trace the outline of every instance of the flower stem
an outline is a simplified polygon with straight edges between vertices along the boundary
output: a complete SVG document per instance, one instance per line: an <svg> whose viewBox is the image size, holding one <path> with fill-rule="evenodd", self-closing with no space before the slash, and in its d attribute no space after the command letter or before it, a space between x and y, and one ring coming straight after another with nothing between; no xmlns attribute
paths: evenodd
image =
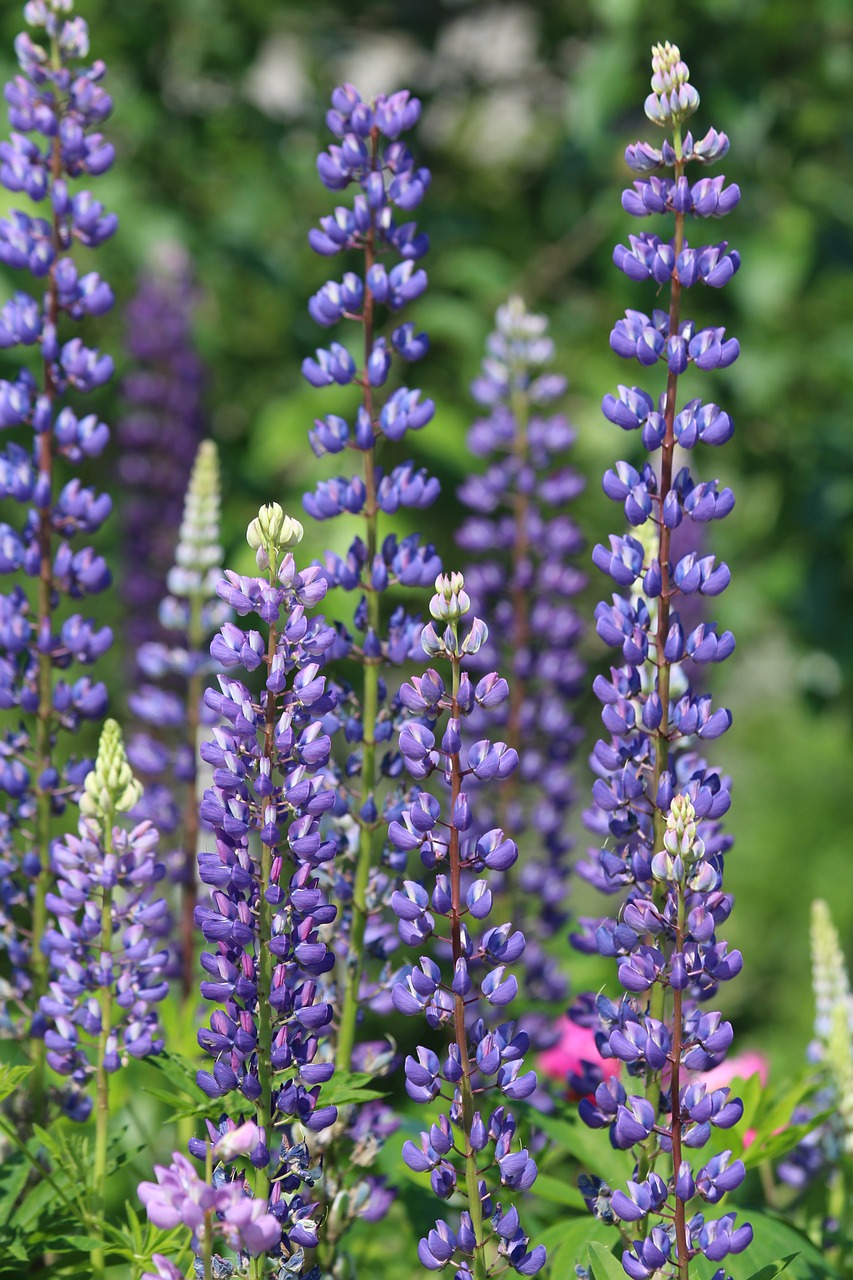
<svg viewBox="0 0 853 1280"><path fill-rule="evenodd" d="M258 1031L258 1071L261 1093L256 1103L257 1122L263 1133L263 1139L271 1151L273 1146L272 1069L272 1013L271 998L273 957L269 945L272 938L274 909L266 894L271 882L272 851L268 845L261 841L261 872L258 905L257 973ZM276 698L271 690L266 689L264 754L273 764L275 753ZM270 1184L268 1166L257 1169L255 1181L255 1197L268 1199ZM271 668L277 646L277 628L274 622L270 624L266 659L268 672ZM276 565L274 561L270 564L270 584L276 582Z"/></svg>
<svg viewBox="0 0 853 1280"><path fill-rule="evenodd" d="M362 820L352 894L350 935L344 980L343 998L336 1048L336 1069L350 1071L355 1041L361 983L364 967L364 943L368 914L367 894L374 857L374 824ZM365 657L362 715L361 806L365 805L373 795L376 783L376 731L379 677L378 660ZM363 475L366 495L364 509L365 523L368 630L378 636L380 620L379 597L369 580L378 542L378 514L374 452L366 449L363 453ZM363 405L373 423L373 395L367 372L368 362L373 346L375 302L369 283L369 272L375 261L376 247L375 229L372 224L364 238L364 272L365 288L363 308L364 352ZM373 164L376 168L378 153L378 128L374 127L371 137Z"/></svg>
<svg viewBox="0 0 853 1280"><path fill-rule="evenodd" d="M203 1280L213 1280L213 1229L214 1213L212 1209L205 1214L205 1224L203 1244ZM205 1149L205 1181L208 1186L212 1185L213 1173L213 1142L207 1141Z"/></svg>
<svg viewBox="0 0 853 1280"><path fill-rule="evenodd" d="M36 782L36 846L40 867L34 888L31 951L33 978L33 1009L37 1007L48 986L48 959L41 946L47 922L46 898L50 874L50 853L52 804L51 793ZM53 473L52 433L49 429L38 436L38 469L48 482L48 504L38 508L37 539L39 548L38 601L38 635L50 630L53 610L53 532L52 509ZM52 767L53 674L51 654L38 651L38 700L36 739L37 779ZM42 1037L33 1042L33 1068L29 1083L33 1120L41 1123L45 1118L46 1092L46 1047ZM47 322L55 329L59 310L59 292L56 277L56 263L61 251L59 216L54 212L52 222L54 261L49 270L45 304ZM55 184L62 176L61 142L58 135L53 138L51 153L51 177ZM52 405L57 393L51 365L46 359L43 363L44 394ZM58 42L55 36L51 43L51 63L54 70L61 69L62 61Z"/></svg>
<svg viewBox="0 0 853 1280"><path fill-rule="evenodd" d="M454 1007L454 1036L459 1052L462 1069L461 1091L462 1105L462 1126L465 1144L465 1170L468 1205L475 1240L474 1271L475 1280L486 1280L487 1273L484 1252L484 1232L482 1203L480 1195L476 1153L471 1144L471 1133L474 1111L471 1077L473 1068L469 1057L464 998L456 993ZM451 824L448 845L448 855L451 877L451 933L454 970L458 961L465 955L462 939L462 914L461 861L458 829ZM452 814L461 791L462 771L458 751L451 755L451 800L450 809ZM460 681L460 659L455 655L452 659L452 718L458 718L459 712L457 700Z"/></svg>
<svg viewBox="0 0 853 1280"><path fill-rule="evenodd" d="M682 1128L680 1110L680 1078L682 1043L682 990L673 989L673 1030L671 1068L671 1132L673 1179L677 1179L682 1159ZM684 1202L676 1196L675 1203L675 1222L678 1280L688 1280L689 1270L689 1257L686 1230L686 1207ZM678 900L678 909L675 950L680 952L684 943L685 907L684 884L680 883L677 888Z"/></svg>
<svg viewBox="0 0 853 1280"><path fill-rule="evenodd" d="M98 1230L102 1223L106 1200L107 1154L109 1118L109 1074L104 1065L111 1030L113 988L113 975L109 972L109 982L101 986L100 997L101 1023L97 1052L95 1116L96 1124L93 1166L93 1213L94 1229ZM100 950L102 970L105 957L111 957L112 925L112 888L103 888ZM94 1280L101 1280L105 1274L105 1257L103 1248L92 1249L91 1259ZM112 851L112 826L111 817L104 824L104 848L108 856Z"/></svg>
<svg viewBox="0 0 853 1280"><path fill-rule="evenodd" d="M182 979L184 995L187 999L195 995L196 981L196 929L194 915L197 899L196 883L199 821L199 810L196 792L196 766L200 720L199 707L203 684L201 675L196 671L188 678L187 697L186 742L190 750L190 758L193 763L193 774L186 782L183 822L183 862L181 876L181 929ZM197 594L190 599L190 620L187 635L189 651L194 653L203 646L205 637L201 619L201 600Z"/></svg>
<svg viewBox="0 0 853 1280"><path fill-rule="evenodd" d="M658 498L659 510L659 558L661 584L654 641L658 666L657 691L663 711L661 722L654 734L654 771L650 795L654 804L661 779L669 765L669 722L671 665L667 662L664 652L669 627L670 607L670 558L671 532L662 517L664 501L672 486L674 451L675 447L674 424L677 394L678 375L671 371L668 375L664 410L665 432L661 450L661 469ZM668 330L670 336L677 334L679 326L681 286L676 272L672 280ZM645 1143L640 1157L638 1177L641 1181L649 1175L658 1147L657 1135L652 1133ZM667 816L655 805L653 815L653 852L662 850ZM660 1081L658 1073L649 1069L646 1073L645 1096L657 1112L660 1095ZM649 1006L649 1016L663 1021L665 1005L665 989L657 984L652 990ZM676 214L674 248L676 257L680 254L684 240L684 214ZM666 895L666 885L660 885L654 893L661 906ZM674 142L676 154L681 155L680 133L676 128ZM680 160L675 169L676 179L681 176L684 166Z"/></svg>

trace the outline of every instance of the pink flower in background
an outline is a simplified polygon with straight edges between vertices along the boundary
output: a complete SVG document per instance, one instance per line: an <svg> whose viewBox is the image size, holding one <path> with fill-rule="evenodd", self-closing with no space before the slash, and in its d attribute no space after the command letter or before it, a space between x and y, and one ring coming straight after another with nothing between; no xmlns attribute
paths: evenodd
<svg viewBox="0 0 853 1280"><path fill-rule="evenodd" d="M728 1059L709 1071L697 1074L697 1078L703 1081L709 1091L729 1085L736 1078L747 1080L757 1074L760 1079L762 1087L766 1087L769 1075L769 1061L761 1052L753 1050L745 1052ZM754 1140L757 1132L753 1129L748 1129L743 1136L744 1148L749 1147Z"/></svg>
<svg viewBox="0 0 853 1280"><path fill-rule="evenodd" d="M544 1076L568 1086L570 1076L583 1078L589 1075L590 1068L597 1069L603 1080L619 1074L621 1064L617 1058L602 1059L596 1046L594 1032L591 1028L578 1025L565 1016L558 1021L560 1035L556 1044L539 1055L538 1066ZM570 1087L569 1096L576 1098L581 1096Z"/></svg>
<svg viewBox="0 0 853 1280"><path fill-rule="evenodd" d="M731 1083L734 1078L747 1079L758 1073L763 1087L767 1085L769 1073L769 1061L760 1051L745 1051L728 1059L713 1069L699 1074L699 1078L704 1082L709 1090L717 1089Z"/></svg>

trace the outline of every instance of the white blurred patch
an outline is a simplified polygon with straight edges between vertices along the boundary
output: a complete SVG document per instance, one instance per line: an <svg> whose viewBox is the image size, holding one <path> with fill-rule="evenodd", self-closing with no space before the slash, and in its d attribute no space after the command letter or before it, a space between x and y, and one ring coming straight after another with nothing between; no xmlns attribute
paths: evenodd
<svg viewBox="0 0 853 1280"><path fill-rule="evenodd" d="M469 76L482 84L493 84L526 76L535 67L538 30L538 21L533 11L523 6L496 6L457 18L449 23L439 37L432 71L440 82Z"/></svg>
<svg viewBox="0 0 853 1280"><path fill-rule="evenodd" d="M246 98L261 111L273 119L289 119L301 116L313 99L313 91L305 70L305 53L301 40L291 35L281 32L271 36L260 49L258 57L245 76L243 90Z"/></svg>
<svg viewBox="0 0 853 1280"><path fill-rule="evenodd" d="M375 98L380 93L389 93L416 85L423 77L425 56L415 42L401 33L357 35L350 48L338 58L335 83L349 82L357 88L363 99Z"/></svg>

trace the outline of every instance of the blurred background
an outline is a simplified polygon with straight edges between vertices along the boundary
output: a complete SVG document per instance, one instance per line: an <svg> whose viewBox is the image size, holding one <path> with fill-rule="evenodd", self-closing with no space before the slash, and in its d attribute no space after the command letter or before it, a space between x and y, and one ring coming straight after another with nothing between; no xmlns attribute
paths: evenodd
<svg viewBox="0 0 853 1280"><path fill-rule="evenodd" d="M642 114L654 41L678 43L703 99L696 128L726 130L733 146L722 168L744 195L722 230L742 253L743 266L728 290L691 296L700 324L723 323L741 340L742 357L731 370L706 378L702 393L733 412L737 434L724 452L696 454L700 472L736 489L737 510L712 536L735 576L715 615L740 644L713 691L734 711L734 727L711 757L735 778L729 882L738 902L726 935L745 952L744 975L724 993L741 1049L762 1045L779 1071L798 1070L811 1032L807 907L817 894L828 898L844 938L853 931L853 744L853 68L853 8L843 0L638 0L538 0L534 3L468 3L463 0L287 0L81 0L77 10L90 22L92 53L107 60L115 113L108 127L119 159L96 193L121 219L120 233L90 261L116 289L119 310L86 330L127 371L121 319L148 259L180 245L195 265L197 343L206 368L205 415L224 458L226 543L231 565L244 565L243 530L261 501L276 500L298 515L302 491L337 469L309 453L306 435L314 417L346 404L302 382L300 361L328 338L308 317L305 304L334 267L308 251L306 232L335 202L316 177L315 153L328 142L323 118L332 87L349 79L366 95L407 86L424 100L424 115L410 144L434 174L418 220L430 236L429 291L406 315L431 334L432 350L413 378L439 406L434 423L410 441L416 459L441 477L442 499L418 520L453 566L452 531L461 515L455 492L468 467L463 434L475 413L469 391L497 305L513 290L551 318L560 369L571 379L567 408L580 433L573 461L590 479L576 510L592 544L618 525L618 512L600 493L599 475L617 456L635 462L634 442L602 418L599 401L618 382L636 378L608 348L609 329L627 306L651 307L650 291L631 284L611 264L612 245L639 228L621 210L625 144L654 132ZM5 4L0 22L3 79L13 72L11 43L21 24L17 4ZM565 946L575 989L614 980ZM308 529L309 552L348 545L338 522ZM116 648L111 679L120 708L133 664ZM97 406L111 424L121 413L118 378ZM592 669L606 665L608 654L592 632L584 647ZM112 521L104 539L112 564L120 565L119 522ZM604 581L594 573L583 606L590 618ZM582 710L592 743L599 719L591 698ZM597 909L579 892L577 909ZM15 362L3 352L3 377Z"/></svg>

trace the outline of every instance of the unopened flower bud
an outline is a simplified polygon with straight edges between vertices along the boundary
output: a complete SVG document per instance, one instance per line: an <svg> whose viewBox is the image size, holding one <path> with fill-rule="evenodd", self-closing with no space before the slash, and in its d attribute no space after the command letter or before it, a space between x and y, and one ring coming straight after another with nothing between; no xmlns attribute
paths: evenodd
<svg viewBox="0 0 853 1280"><path fill-rule="evenodd" d="M438 621L447 622L455 622L470 609L470 598L464 590L463 575L457 571L449 574L439 574L435 582L436 593L430 601L430 612L432 617Z"/></svg>
<svg viewBox="0 0 853 1280"><path fill-rule="evenodd" d="M143 793L142 785L134 778L126 753L120 727L114 719L107 719L103 726L95 766L86 777L80 801L80 813L100 824L110 825L113 817L117 812L128 812L137 804Z"/></svg>

